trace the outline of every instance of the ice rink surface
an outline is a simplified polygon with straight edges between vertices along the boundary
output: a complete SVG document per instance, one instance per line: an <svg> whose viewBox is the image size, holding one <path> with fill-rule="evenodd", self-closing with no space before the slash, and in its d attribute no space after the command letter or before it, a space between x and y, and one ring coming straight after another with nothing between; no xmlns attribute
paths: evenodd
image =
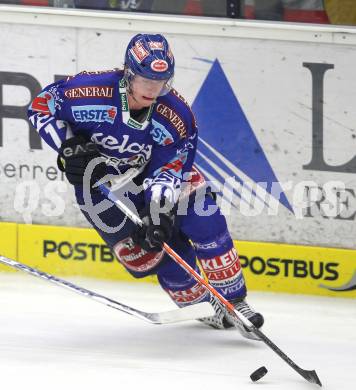
<svg viewBox="0 0 356 390"><path fill-rule="evenodd" d="M295 372L271 350L262 343L243 339L236 330L222 331L212 329L196 321L170 325L151 325L69 291L28 275L1 273L0 278L0 346L1 388L10 390L99 389L139 389L170 390L175 389L254 390L303 390L320 388L307 382ZM325 390L356 390L356 301L351 299L337 299L250 292L248 301L264 314L266 321L264 332L303 369L316 369ZM89 279L67 278L73 282L145 311L158 311L167 310L175 307L163 291L157 286L146 284L127 284L115 282L100 282ZM252 383L248 375L264 364L270 372L258 382Z"/></svg>

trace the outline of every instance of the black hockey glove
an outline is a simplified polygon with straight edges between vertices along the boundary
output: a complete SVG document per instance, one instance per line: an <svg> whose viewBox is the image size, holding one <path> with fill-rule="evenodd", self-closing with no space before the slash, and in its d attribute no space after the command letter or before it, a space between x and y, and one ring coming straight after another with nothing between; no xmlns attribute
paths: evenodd
<svg viewBox="0 0 356 390"><path fill-rule="evenodd" d="M144 208L140 213L140 215L143 225L136 228L132 235L133 241L148 252L154 252L161 251L162 249L163 242L167 242L172 236L174 225L174 215L171 213L155 213L156 219L153 214L158 210L158 207L153 204L151 208L149 207ZM159 224L155 224L154 222L158 222L156 218L159 218Z"/></svg>
<svg viewBox="0 0 356 390"><path fill-rule="evenodd" d="M63 142L59 151L57 163L60 170L64 171L69 182L73 185L83 185L83 179L86 168L90 161L101 156L95 143L89 141L81 135L77 135ZM106 163L103 161L96 164L92 172L90 180L90 187L97 181L105 176L107 172Z"/></svg>

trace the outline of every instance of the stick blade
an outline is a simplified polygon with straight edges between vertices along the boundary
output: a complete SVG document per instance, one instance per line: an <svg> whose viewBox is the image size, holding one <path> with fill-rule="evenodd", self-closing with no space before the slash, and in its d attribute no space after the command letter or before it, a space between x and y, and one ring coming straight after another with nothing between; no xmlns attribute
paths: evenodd
<svg viewBox="0 0 356 390"><path fill-rule="evenodd" d="M311 371L300 369L300 373L308 382L317 384L320 386L322 386L322 384L315 370L309 370Z"/></svg>
<svg viewBox="0 0 356 390"><path fill-rule="evenodd" d="M211 304L208 302L203 302L196 304L187 306L182 308L169 311L165 312L157 313L157 322L162 324L179 322L183 321L192 320L214 315L215 311Z"/></svg>

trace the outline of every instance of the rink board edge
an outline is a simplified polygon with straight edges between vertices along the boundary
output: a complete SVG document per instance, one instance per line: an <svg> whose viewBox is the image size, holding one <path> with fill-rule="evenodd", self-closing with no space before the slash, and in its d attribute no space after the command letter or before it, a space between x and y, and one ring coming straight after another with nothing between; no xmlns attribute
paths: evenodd
<svg viewBox="0 0 356 390"><path fill-rule="evenodd" d="M274 292L285 292L295 294L306 294L356 298L356 250L272 243L241 241L234 241L249 289L254 290ZM142 279L134 279L115 258L99 236L93 229L69 227L7 223L0 223L0 253L4 255L46 272L61 276L79 276L103 279L137 282L148 282L157 283L155 276ZM10 267L0 266L0 271L11 271Z"/></svg>

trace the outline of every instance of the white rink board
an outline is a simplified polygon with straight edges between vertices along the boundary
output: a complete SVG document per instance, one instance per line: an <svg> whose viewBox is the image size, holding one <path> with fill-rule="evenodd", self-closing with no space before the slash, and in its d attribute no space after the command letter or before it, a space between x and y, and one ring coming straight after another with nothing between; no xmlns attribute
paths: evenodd
<svg viewBox="0 0 356 390"><path fill-rule="evenodd" d="M280 183L292 182L290 191L286 189L285 193L296 214L280 205L278 215L269 215L266 207L259 216L247 216L235 210L229 220L233 237L243 240L281 242L354 248L356 233L356 173L309 170L302 168L312 160L312 79L310 71L302 63L332 64L334 68L327 71L324 78L324 157L327 164L338 166L347 163L355 157L356 135L356 107L355 46L329 43L313 43L258 39L180 35L166 34L176 57L175 87L190 103L194 102L214 62L217 58L234 92L269 163ZM122 66L125 46L134 32L77 28L54 27L1 23L0 27L1 45L0 72L9 72L17 79L22 72L37 80L41 87L53 82L55 75L71 75L83 70L102 70ZM38 164L45 169L56 166L56 156L44 144L43 149L30 149L27 125L23 120L7 118L4 113L0 168L0 196L1 218L8 221L60 225L88 226L73 203L72 190L60 180L50 181L37 167L35 183L23 183L33 179L33 167ZM343 212L324 216L317 204L312 207L304 218L296 218L298 211L297 199L293 199L295 186L302 181L311 181L320 188L330 181L343 182L348 190L338 202L344 204ZM29 89L20 86L6 85L2 88L2 106L24 106L30 103ZM25 190L26 184L32 187L31 198ZM23 167L20 175L20 164L27 164L30 168ZM223 122L221 132L228 126L228 122ZM31 209L24 212L29 200ZM251 156L250 166L255 164ZM216 96L221 101L225 96Z"/></svg>

